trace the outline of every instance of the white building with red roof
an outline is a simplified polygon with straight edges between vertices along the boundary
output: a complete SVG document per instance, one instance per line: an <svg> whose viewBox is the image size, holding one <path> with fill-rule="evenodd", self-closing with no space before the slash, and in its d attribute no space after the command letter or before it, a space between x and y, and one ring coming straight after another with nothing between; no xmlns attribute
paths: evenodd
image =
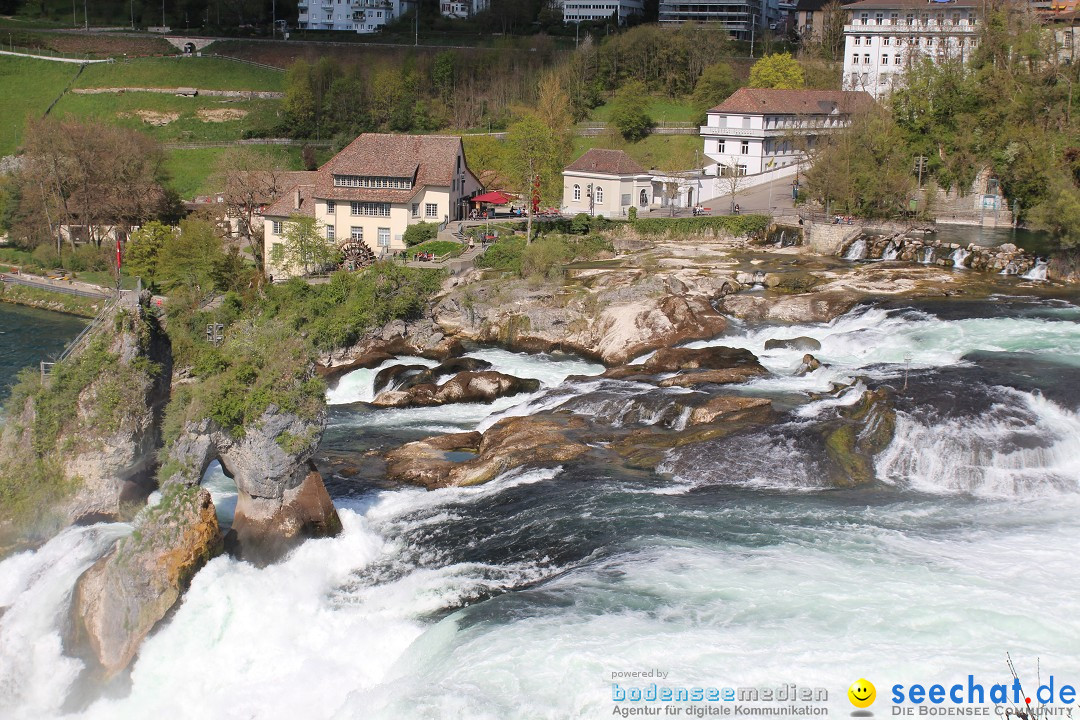
<svg viewBox="0 0 1080 720"><path fill-rule="evenodd" d="M593 148L566 167L563 172L564 183L562 212L574 215L581 213L605 217L625 217L629 208L647 209L653 201L653 176L623 151Z"/></svg>
<svg viewBox="0 0 1080 720"><path fill-rule="evenodd" d="M456 136L429 136L368 133L360 136L305 180L292 187L263 211L265 272L278 278L296 275L299 270L287 266L284 233L290 217L297 214L314 217L328 242L340 248L360 251L364 258L379 257L404 249L403 233L410 224L425 222L441 224L465 218L468 208L468 200L483 190L480 182L468 167L461 138Z"/></svg>
<svg viewBox="0 0 1080 720"><path fill-rule="evenodd" d="M716 107L707 112L707 124L699 129L704 142L704 154L709 160L705 167L706 174L722 177L732 174L748 177L744 187L752 186L756 179L768 180L796 173L799 163L805 160L807 152L813 149L820 135L848 126L853 112L872 103L872 97L863 91L793 90L741 88Z"/></svg>

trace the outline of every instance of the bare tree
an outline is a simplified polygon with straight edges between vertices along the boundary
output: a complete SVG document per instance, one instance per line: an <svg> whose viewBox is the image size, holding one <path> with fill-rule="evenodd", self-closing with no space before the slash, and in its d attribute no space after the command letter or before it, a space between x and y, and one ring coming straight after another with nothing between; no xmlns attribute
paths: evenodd
<svg viewBox="0 0 1080 720"><path fill-rule="evenodd" d="M728 162L719 164L719 173L718 182L720 185L730 197L730 211L734 214L736 207L736 197L745 184L746 169L744 165L739 165L734 156L728 156Z"/></svg>
<svg viewBox="0 0 1080 720"><path fill-rule="evenodd" d="M222 188L223 208L226 217L222 219L228 224L231 236L235 225L235 238L246 243L253 257L261 264L261 239L255 227L255 219L261 207L274 201L284 192L287 176L277 159L249 148L234 148L223 154L218 160L216 177L218 186Z"/></svg>

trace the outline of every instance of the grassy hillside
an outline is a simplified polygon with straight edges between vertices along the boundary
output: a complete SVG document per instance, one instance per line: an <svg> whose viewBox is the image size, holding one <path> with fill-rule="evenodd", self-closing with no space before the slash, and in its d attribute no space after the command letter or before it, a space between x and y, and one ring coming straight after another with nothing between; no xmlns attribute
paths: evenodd
<svg viewBox="0 0 1080 720"><path fill-rule="evenodd" d="M123 87L159 87L163 88L188 87L217 90L283 91L285 73L220 58L178 56L162 58L147 58L115 63L88 66L75 85L80 88Z"/></svg>
<svg viewBox="0 0 1080 720"><path fill-rule="evenodd" d="M676 100L660 97L650 97L648 101L647 114L658 124L665 122L693 122L697 120L700 111L692 106L688 101ZM610 103L595 108L590 112L589 119L594 121L605 122L609 121L612 110Z"/></svg>
<svg viewBox="0 0 1080 720"><path fill-rule="evenodd" d="M279 101L271 100L242 101L208 97L179 97L171 94L151 93L132 93L83 95L68 93L55 106L52 114L62 117L68 115L78 118L90 118L145 132L162 142L190 142L241 140L245 130L258 129L265 133L270 131L278 122Z"/></svg>
<svg viewBox="0 0 1080 720"><path fill-rule="evenodd" d="M0 155L11 154L21 140L27 114L40 117L54 100L59 96L78 71L77 65L4 56L0 56L0 136Z"/></svg>
<svg viewBox="0 0 1080 720"><path fill-rule="evenodd" d="M166 168L170 175L170 186L178 192L183 199L191 199L198 194L207 194L221 189L213 186L212 177L215 171L217 159L228 148L199 148L188 150L169 150L166 155ZM288 170L303 170L301 154L302 148L298 146L254 146L255 150L278 158ZM320 149L315 153L319 164L329 159L329 150Z"/></svg>

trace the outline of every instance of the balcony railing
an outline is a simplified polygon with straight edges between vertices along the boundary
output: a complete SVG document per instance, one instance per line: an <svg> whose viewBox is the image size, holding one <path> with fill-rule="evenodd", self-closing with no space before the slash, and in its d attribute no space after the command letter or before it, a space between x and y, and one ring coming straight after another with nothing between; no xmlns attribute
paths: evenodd
<svg viewBox="0 0 1080 720"><path fill-rule="evenodd" d="M934 33L945 33L949 34L962 33L975 33L978 29L978 24L961 23L956 25L949 23L940 24L934 23L924 24L917 22L911 24L901 21L894 23L884 21L880 24L871 21L866 24L859 23L845 24L844 29L845 34L876 33L921 33L925 34Z"/></svg>

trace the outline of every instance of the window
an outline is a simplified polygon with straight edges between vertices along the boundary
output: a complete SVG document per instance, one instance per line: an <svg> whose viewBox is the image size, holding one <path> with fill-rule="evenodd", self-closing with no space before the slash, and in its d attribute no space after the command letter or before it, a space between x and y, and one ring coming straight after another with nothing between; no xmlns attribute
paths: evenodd
<svg viewBox="0 0 1080 720"><path fill-rule="evenodd" d="M875 16L875 25L883 25L884 12L877 12Z"/></svg>
<svg viewBox="0 0 1080 720"><path fill-rule="evenodd" d="M603 203L603 191L602 187L597 186L595 189L595 199L596 203Z"/></svg>
<svg viewBox="0 0 1080 720"><path fill-rule="evenodd" d="M747 173L747 167L744 163L736 166L737 176L745 176Z"/></svg>
<svg viewBox="0 0 1080 720"><path fill-rule="evenodd" d="M886 65L888 65L889 61L888 59L888 55L884 54L881 57L881 64Z"/></svg>
<svg viewBox="0 0 1080 720"><path fill-rule="evenodd" d="M412 203L411 208L411 213L412 217L416 218L420 216L419 209L419 203Z"/></svg>
<svg viewBox="0 0 1080 720"><path fill-rule="evenodd" d="M354 216L374 216L389 217L390 213L390 203L366 202L351 202L351 214Z"/></svg>
<svg viewBox="0 0 1080 720"><path fill-rule="evenodd" d="M892 12L890 15L890 24L895 26L899 24L899 12Z"/></svg>
<svg viewBox="0 0 1080 720"><path fill-rule="evenodd" d="M576 184L573 187L573 201L579 201L581 194L580 185Z"/></svg>
<svg viewBox="0 0 1080 720"><path fill-rule="evenodd" d="M854 45L860 45L861 43L861 37L859 36L855 36L854 39Z"/></svg>
<svg viewBox="0 0 1080 720"><path fill-rule="evenodd" d="M886 46L890 45L891 43L891 38L889 37L884 37L882 40L882 44Z"/></svg>
<svg viewBox="0 0 1080 720"><path fill-rule="evenodd" d="M914 13L908 13L906 16L906 25L911 26L915 24L915 17Z"/></svg>
<svg viewBox="0 0 1080 720"><path fill-rule="evenodd" d="M326 225L326 236L327 240L334 240L336 233L334 225Z"/></svg>
<svg viewBox="0 0 1080 720"><path fill-rule="evenodd" d="M863 62L868 65L871 64L871 57L868 53L863 56Z"/></svg>
<svg viewBox="0 0 1080 720"><path fill-rule="evenodd" d="M378 245L381 247L389 247L390 243L390 228L379 227L378 230Z"/></svg>
<svg viewBox="0 0 1080 720"><path fill-rule="evenodd" d="M282 233L282 222L276 220L272 222L272 231L274 235L280 236Z"/></svg>
<svg viewBox="0 0 1080 720"><path fill-rule="evenodd" d="M625 193L621 195L621 207L629 206L631 203L631 199L632 195L629 193Z"/></svg>
<svg viewBox="0 0 1080 720"><path fill-rule="evenodd" d="M745 155L749 153L749 141L745 140L741 142L741 155Z"/></svg>
<svg viewBox="0 0 1080 720"><path fill-rule="evenodd" d="M865 25L869 24L869 12L861 12L860 15L860 24Z"/></svg>
<svg viewBox="0 0 1080 720"><path fill-rule="evenodd" d="M897 53L894 57L894 64L896 65L900 65L901 63L901 55Z"/></svg>
<svg viewBox="0 0 1080 720"><path fill-rule="evenodd" d="M363 241L363 227L356 226L352 226L350 230L350 236L351 240L356 241Z"/></svg>
<svg viewBox="0 0 1080 720"><path fill-rule="evenodd" d="M376 177L345 175L333 175L335 187L351 187L385 189L412 189L412 178Z"/></svg>
<svg viewBox="0 0 1080 720"><path fill-rule="evenodd" d="M437 218L438 214L438 207L436 203L425 203L425 217L432 218Z"/></svg>
<svg viewBox="0 0 1080 720"><path fill-rule="evenodd" d="M859 55L857 54L853 54L852 59L852 64L858 64L859 62Z"/></svg>
<svg viewBox="0 0 1080 720"><path fill-rule="evenodd" d="M717 152L721 154L725 152L726 143L723 139L717 142Z"/></svg>
<svg viewBox="0 0 1080 720"><path fill-rule="evenodd" d="M934 40L931 36L926 39L926 46L931 48L934 44Z"/></svg>
<svg viewBox="0 0 1080 720"><path fill-rule="evenodd" d="M336 205L335 201L328 200L327 203L326 212L329 214L334 214L336 210Z"/></svg>

